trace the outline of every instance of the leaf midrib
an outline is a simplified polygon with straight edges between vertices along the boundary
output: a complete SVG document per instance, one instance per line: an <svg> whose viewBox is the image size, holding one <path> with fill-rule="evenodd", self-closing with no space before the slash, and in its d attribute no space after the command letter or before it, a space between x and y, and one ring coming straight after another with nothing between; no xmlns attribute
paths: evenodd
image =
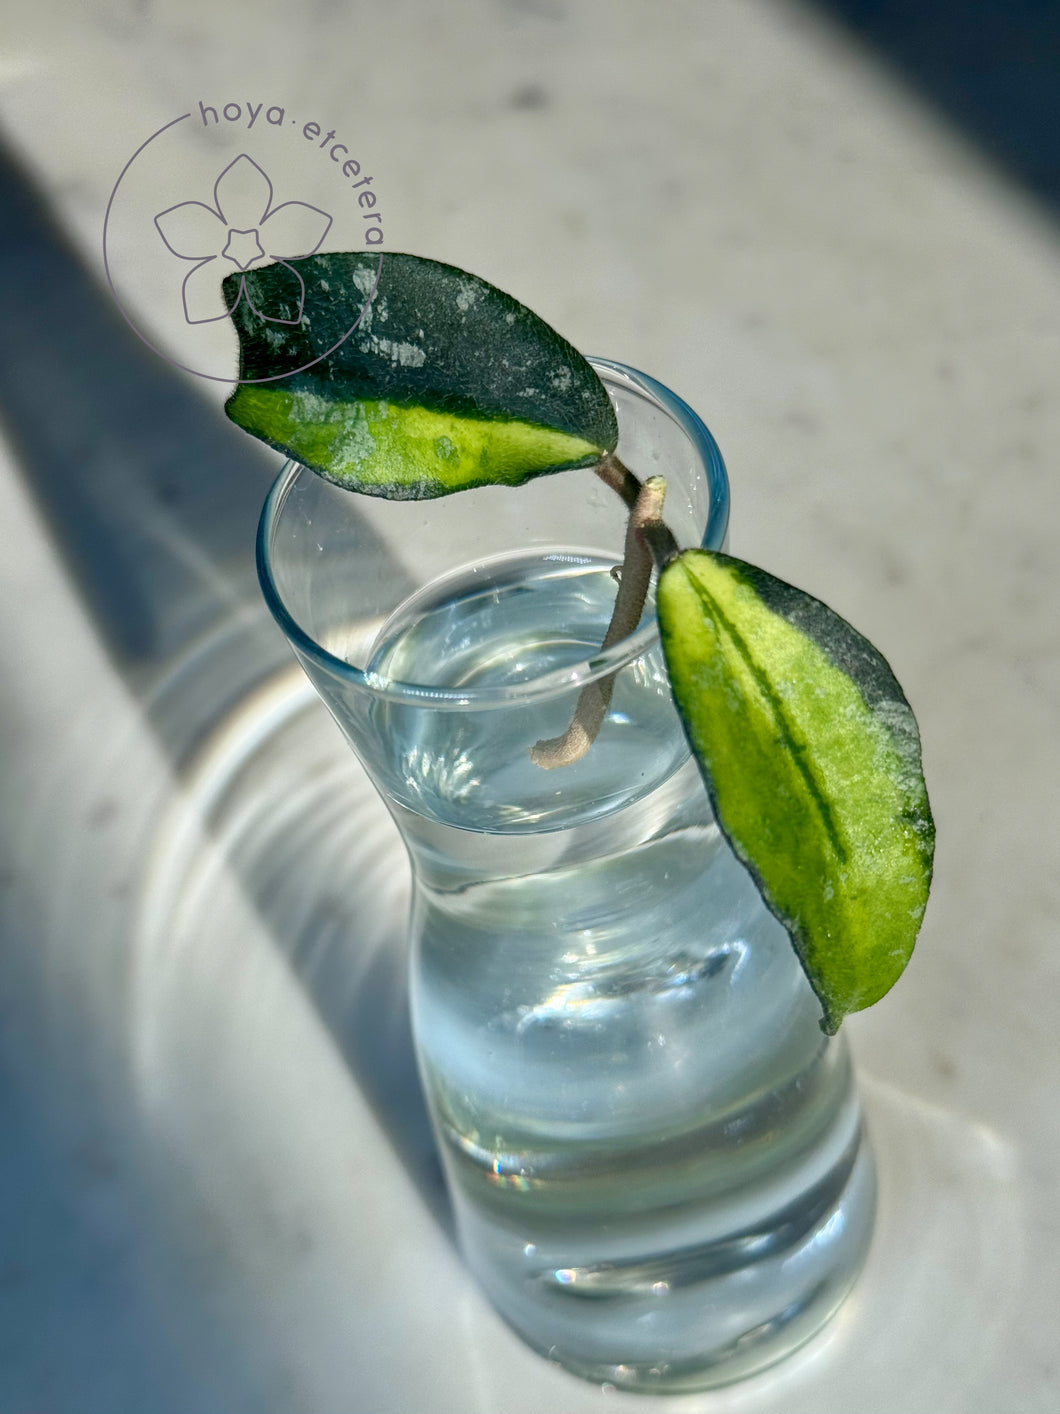
<svg viewBox="0 0 1060 1414"><path fill-rule="evenodd" d="M848 861L848 852L838 830L831 807L823 790L806 759L807 746L793 729L784 713L782 703L773 689L768 676L755 660L746 641L702 583L690 571L688 577L694 591L706 610L724 631L752 675L771 711L780 736L806 786L810 798L817 809L824 832L839 863L844 864Z"/></svg>

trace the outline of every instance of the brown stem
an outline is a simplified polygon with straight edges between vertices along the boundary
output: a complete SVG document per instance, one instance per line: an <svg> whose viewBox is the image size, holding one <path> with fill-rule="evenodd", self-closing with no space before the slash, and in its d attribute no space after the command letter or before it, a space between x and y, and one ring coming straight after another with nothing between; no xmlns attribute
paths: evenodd
<svg viewBox="0 0 1060 1414"><path fill-rule="evenodd" d="M611 619L601 646L601 652L635 631L640 620L650 583L653 566L653 547L649 547L649 537L656 541L659 526L669 534L660 520L666 484L662 477L652 477L642 484L615 458L607 458L596 472L629 503L628 494L633 487L632 507L626 530L623 566ZM561 737L537 741L530 754L533 762L546 770L571 764L585 754L595 739L606 715L612 695L615 672L585 685L580 694L571 724Z"/></svg>
<svg viewBox="0 0 1060 1414"><path fill-rule="evenodd" d="M642 484L639 479L613 452L603 459L594 469L597 476L623 499L631 512L634 510Z"/></svg>
<svg viewBox="0 0 1060 1414"><path fill-rule="evenodd" d="M643 485L637 476L615 455L611 454L595 467L595 471L602 481L619 495L632 513ZM679 547L673 534L660 518L645 520L641 527L642 534L660 572L679 552Z"/></svg>

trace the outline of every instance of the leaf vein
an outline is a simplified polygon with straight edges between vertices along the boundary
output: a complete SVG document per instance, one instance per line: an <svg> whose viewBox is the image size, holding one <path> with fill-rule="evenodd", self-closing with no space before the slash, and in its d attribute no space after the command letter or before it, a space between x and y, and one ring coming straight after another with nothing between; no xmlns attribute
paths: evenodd
<svg viewBox="0 0 1060 1414"><path fill-rule="evenodd" d="M749 670L771 711L779 734L805 784L809 797L817 809L824 832L839 862L846 864L848 852L839 832L830 804L806 757L806 744L788 721L781 700L773 688L768 676L755 659L745 639L700 581L689 573L689 581L702 605L724 631Z"/></svg>

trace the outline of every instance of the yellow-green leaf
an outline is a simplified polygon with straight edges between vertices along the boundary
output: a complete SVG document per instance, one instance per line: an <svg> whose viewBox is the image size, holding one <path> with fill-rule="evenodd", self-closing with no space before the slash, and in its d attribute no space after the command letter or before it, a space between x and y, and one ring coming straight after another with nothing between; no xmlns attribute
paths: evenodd
<svg viewBox="0 0 1060 1414"><path fill-rule="evenodd" d="M754 877L766 903L786 928L824 1011L823 1027L834 1033L845 1015L873 1004L893 985L909 960L924 912L931 878L934 832L922 771L919 733L911 710L885 659L858 632L821 602L737 559L706 551L684 551L659 576L658 615L673 692L723 831Z"/></svg>

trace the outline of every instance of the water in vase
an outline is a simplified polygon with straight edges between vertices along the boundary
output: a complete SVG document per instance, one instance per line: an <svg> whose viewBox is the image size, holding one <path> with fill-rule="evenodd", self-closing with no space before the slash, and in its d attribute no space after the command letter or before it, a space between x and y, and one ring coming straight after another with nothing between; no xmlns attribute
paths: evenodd
<svg viewBox="0 0 1060 1414"><path fill-rule="evenodd" d="M819 1007L779 926L721 836L672 704L659 646L618 675L606 725L585 759L547 772L528 757L534 741L560 734L570 719L576 692L539 689L599 648L615 596L609 566L588 555L558 551L495 560L439 582L402 607L383 629L370 669L384 678L456 689L496 688L496 703L479 711L384 702L377 728L389 735L394 778L387 786L413 859L413 1008L420 1063L467 1258L501 1314L536 1348L590 1378L640 1390L695 1388L738 1377L781 1357L813 1333L842 1300L862 1262L872 1225L875 1190L845 1043L821 1034Z"/></svg>

